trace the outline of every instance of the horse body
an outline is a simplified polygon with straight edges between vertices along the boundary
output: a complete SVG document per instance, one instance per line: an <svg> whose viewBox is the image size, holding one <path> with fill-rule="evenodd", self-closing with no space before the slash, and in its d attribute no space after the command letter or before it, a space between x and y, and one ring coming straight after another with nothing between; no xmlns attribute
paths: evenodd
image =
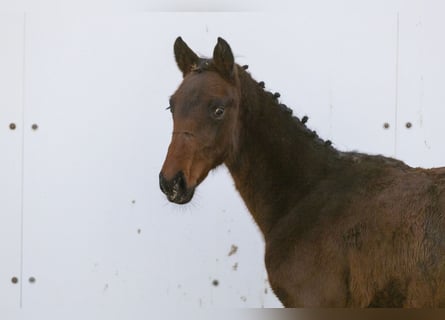
<svg viewBox="0 0 445 320"><path fill-rule="evenodd" d="M219 39L212 59L198 58L179 37L175 44L175 58L185 78L171 99L174 127L172 141L160 175L161 188L171 202L182 203L190 201L194 190L212 168L224 163L228 167L237 188L264 237L266 248L265 262L271 287L285 307L319 306L328 307L435 307L445 305L445 168L429 169L414 169L397 160L380 156L340 152L310 130L283 105L278 103L277 96L266 91L241 67L235 64L230 48L224 40Z"/></svg>
<svg viewBox="0 0 445 320"><path fill-rule="evenodd" d="M266 262L271 283L284 298L283 303L288 306L345 306L364 307L371 306L394 307L424 307L441 306L445 303L444 280L444 219L442 213L445 209L444 199L438 196L444 188L444 181L438 182L432 173L390 167L382 171L381 175L367 179L359 175L361 183L346 190L334 182L324 181L282 219L277 224L266 239ZM373 189L366 186L368 182L380 189Z"/></svg>

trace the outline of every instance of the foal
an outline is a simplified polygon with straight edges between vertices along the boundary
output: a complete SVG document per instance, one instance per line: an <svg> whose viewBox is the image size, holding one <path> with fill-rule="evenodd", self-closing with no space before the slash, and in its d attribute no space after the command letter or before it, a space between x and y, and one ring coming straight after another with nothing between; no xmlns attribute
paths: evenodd
<svg viewBox="0 0 445 320"><path fill-rule="evenodd" d="M285 307L445 307L445 168L429 169L414 169L397 160L380 156L341 152L322 140L301 121L291 115L292 111L277 101L279 95L264 91L264 83L257 83L245 69L235 63L231 49L225 40L219 38L211 59L199 58L179 36L174 45L176 62L183 75L183 81L169 101L174 124L171 143L159 177L161 189L172 203L183 204L191 201L195 189L205 178L210 170L222 164L227 166L238 190L264 237L266 247L265 262L271 287Z"/></svg>

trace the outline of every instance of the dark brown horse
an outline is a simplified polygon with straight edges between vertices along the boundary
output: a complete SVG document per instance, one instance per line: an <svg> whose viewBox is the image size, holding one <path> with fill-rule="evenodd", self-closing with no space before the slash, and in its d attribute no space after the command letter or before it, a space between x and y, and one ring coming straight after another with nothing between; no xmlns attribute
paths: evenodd
<svg viewBox="0 0 445 320"><path fill-rule="evenodd" d="M292 116L289 108L277 102L279 95L264 91L264 83L257 83L243 67L236 64L230 47L223 39L219 38L211 59L199 58L179 37L173 45L176 61L183 74L183 81L171 98L170 105L174 123L172 140L160 176L160 188L171 202L182 204L191 201L195 189L213 168L225 163L233 177L236 187L264 236L266 248L265 262L271 287L286 307L318 306L331 307L445 307L445 168L425 170L412 168L400 161L386 157L338 151L306 127L304 121Z"/></svg>

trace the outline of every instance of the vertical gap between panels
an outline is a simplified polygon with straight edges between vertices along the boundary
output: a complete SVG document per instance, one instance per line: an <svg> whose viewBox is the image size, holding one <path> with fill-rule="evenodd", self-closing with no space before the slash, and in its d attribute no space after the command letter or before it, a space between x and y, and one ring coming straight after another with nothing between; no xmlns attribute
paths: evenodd
<svg viewBox="0 0 445 320"><path fill-rule="evenodd" d="M399 57L400 23L400 14L401 13L397 12L396 23L396 44L395 71L395 93L394 124L394 157L397 157L398 131L398 118L399 96Z"/></svg>

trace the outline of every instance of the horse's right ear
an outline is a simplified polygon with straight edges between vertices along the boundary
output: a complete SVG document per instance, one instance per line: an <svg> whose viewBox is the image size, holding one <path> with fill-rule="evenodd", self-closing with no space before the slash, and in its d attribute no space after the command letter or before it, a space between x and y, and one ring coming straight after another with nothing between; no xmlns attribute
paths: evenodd
<svg viewBox="0 0 445 320"><path fill-rule="evenodd" d="M174 44L174 53L177 65L182 72L184 77L191 71L193 67L197 65L199 61L199 57L194 53L182 39L181 37L178 37Z"/></svg>

